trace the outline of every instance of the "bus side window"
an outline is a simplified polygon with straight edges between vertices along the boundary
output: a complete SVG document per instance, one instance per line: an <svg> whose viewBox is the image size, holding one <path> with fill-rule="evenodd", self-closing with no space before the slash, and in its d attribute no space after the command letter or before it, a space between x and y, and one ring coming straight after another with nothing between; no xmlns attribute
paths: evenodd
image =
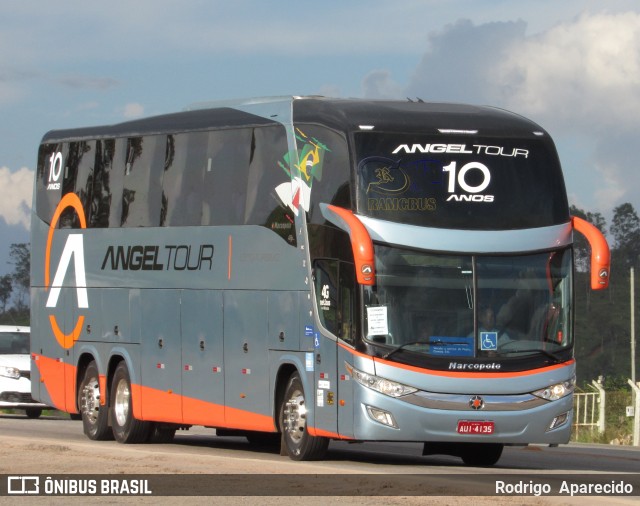
<svg viewBox="0 0 640 506"><path fill-rule="evenodd" d="M115 169L119 166L123 167L125 139L106 139L96 142L96 156L93 185L91 199L91 212L89 216L89 226L96 228L119 227L120 223L123 174Z"/></svg>
<svg viewBox="0 0 640 506"><path fill-rule="evenodd" d="M314 279L318 314L320 321L325 328L337 336L339 332L338 309L338 260L330 259L319 259L314 262Z"/></svg>
<svg viewBox="0 0 640 506"><path fill-rule="evenodd" d="M307 183L314 189L311 193L311 205L308 215L308 222L314 224L323 224L325 220L318 204L328 203L348 209L352 207L348 146L344 134L335 130L320 125L300 123L296 126L299 133L297 138L299 154L303 154L305 150L311 150L317 153L316 163L308 169L310 179Z"/></svg>
<svg viewBox="0 0 640 506"><path fill-rule="evenodd" d="M91 210L91 204L95 159L95 141L81 141L69 143L69 148L67 157L63 167L62 184L62 196L71 193L75 193L81 201L84 211L85 217L89 217ZM59 228L80 228L80 223L79 218L75 210L68 208L61 213Z"/></svg>
<svg viewBox="0 0 640 506"><path fill-rule="evenodd" d="M135 227L158 226L160 222L162 191L162 178L166 153L166 135L157 135L155 136L135 137L127 139L127 147L124 170L124 186L122 196L122 212L120 224L126 227Z"/></svg>
<svg viewBox="0 0 640 506"><path fill-rule="evenodd" d="M183 134L169 135L167 139L167 152L163 180L161 225L176 226L195 226L201 224L203 205L203 195L202 197L204 172L207 166L207 145L209 134L205 132L192 132Z"/></svg>
<svg viewBox="0 0 640 506"><path fill-rule="evenodd" d="M61 175L62 169L58 164L64 164L68 147L68 143L59 143L55 144L45 144L41 145L38 153L37 172L35 182L37 192L36 199L36 212L38 217L46 224L50 224L56 208L61 198Z"/></svg>
<svg viewBox="0 0 640 506"><path fill-rule="evenodd" d="M245 209L245 224L264 226L279 235L290 244L296 245L294 221L294 214L282 202L275 191L279 185L290 181L290 177L278 164L278 160L288 151L285 127L280 126L257 127L253 129L252 140L252 148L247 185L247 199Z"/></svg>
<svg viewBox="0 0 640 506"><path fill-rule="evenodd" d="M210 132L208 142L206 167L204 172L202 225L244 225L244 214L247 186L247 177L251 154L251 129L245 129L223 130Z"/></svg>

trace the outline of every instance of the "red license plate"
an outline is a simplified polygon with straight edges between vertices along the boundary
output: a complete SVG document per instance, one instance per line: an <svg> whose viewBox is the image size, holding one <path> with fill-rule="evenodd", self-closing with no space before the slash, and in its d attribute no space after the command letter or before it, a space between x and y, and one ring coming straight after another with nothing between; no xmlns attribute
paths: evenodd
<svg viewBox="0 0 640 506"><path fill-rule="evenodd" d="M458 433L463 434L486 435L494 434L494 421L472 421L462 420L458 421L457 430Z"/></svg>

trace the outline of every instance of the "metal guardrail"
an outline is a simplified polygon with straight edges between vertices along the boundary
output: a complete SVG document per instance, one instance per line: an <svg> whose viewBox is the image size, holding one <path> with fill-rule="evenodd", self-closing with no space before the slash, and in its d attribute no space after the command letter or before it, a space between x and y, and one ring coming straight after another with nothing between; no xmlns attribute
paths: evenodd
<svg viewBox="0 0 640 506"><path fill-rule="evenodd" d="M574 404L573 429L576 438L583 434L593 435L596 430L599 435L605 434L607 422L615 424L610 428L614 430L619 427L614 420L621 420L625 418L632 418L631 423L627 423L622 436L618 434L615 438L620 438L635 446L640 446L640 383L634 384L630 379L628 382L632 389L631 394L620 391L609 392L611 398L607 399L607 393L604 389L602 383L594 380L589 386L594 392L574 391ZM606 405L608 401L613 404L610 408ZM606 409L613 410L611 414ZM632 405L628 404L630 400Z"/></svg>
<svg viewBox="0 0 640 506"><path fill-rule="evenodd" d="M579 433L581 428L587 428L590 430L600 427L600 411L599 409L601 392L584 392L582 393L574 393L574 416L573 425L575 433Z"/></svg>

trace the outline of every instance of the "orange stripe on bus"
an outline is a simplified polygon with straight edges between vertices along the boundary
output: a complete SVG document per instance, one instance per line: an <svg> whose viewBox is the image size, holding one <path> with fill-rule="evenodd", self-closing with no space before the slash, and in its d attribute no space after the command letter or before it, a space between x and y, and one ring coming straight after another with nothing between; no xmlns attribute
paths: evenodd
<svg viewBox="0 0 640 506"><path fill-rule="evenodd" d="M236 408L226 407L225 410L225 426L231 428L270 432L276 432L274 421L272 416L258 414Z"/></svg>
<svg viewBox="0 0 640 506"><path fill-rule="evenodd" d="M353 440L353 438L344 436L333 432L308 426L307 429L309 435L316 437L324 437L334 439L349 440Z"/></svg>
<svg viewBox="0 0 640 506"><path fill-rule="evenodd" d="M132 395L139 398L141 412L138 414L134 404L134 417L144 420L152 420L176 423L183 423L182 416L182 399L180 395L166 391L139 385L134 389L132 384Z"/></svg>
<svg viewBox="0 0 640 506"><path fill-rule="evenodd" d="M248 430L276 432L273 416L264 415L184 396L174 393L140 385L132 385L132 398L134 417L138 419L198 425L203 425Z"/></svg>
<svg viewBox="0 0 640 506"><path fill-rule="evenodd" d="M36 355L37 359L35 362L39 370L41 386L45 388L49 396L52 406L58 409L72 413L78 413L76 405L75 390L76 367L61 361L41 355Z"/></svg>
<svg viewBox="0 0 640 506"><path fill-rule="evenodd" d="M546 367L522 371L494 373L484 372L470 372L434 370L407 365L382 359L377 357L373 357L356 351L339 342L339 346L353 355L372 360L377 363L380 363L392 367L428 375L444 377L467 378L479 379L488 378L504 378L528 376L558 369L571 365L575 363L575 358L566 362Z"/></svg>
<svg viewBox="0 0 640 506"><path fill-rule="evenodd" d="M183 419L185 424L196 425L224 426L224 406L189 397L182 397L183 413Z"/></svg>

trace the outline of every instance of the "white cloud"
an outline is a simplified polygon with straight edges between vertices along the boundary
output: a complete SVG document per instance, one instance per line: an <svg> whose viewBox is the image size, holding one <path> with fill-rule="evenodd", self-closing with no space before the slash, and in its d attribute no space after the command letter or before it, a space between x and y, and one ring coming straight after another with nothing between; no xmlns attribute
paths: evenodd
<svg viewBox="0 0 640 506"><path fill-rule="evenodd" d="M8 225L21 225L28 229L30 228L30 214L34 177L34 172L24 167L12 173L8 167L0 167L0 187L2 190L2 197L0 200L0 215Z"/></svg>
<svg viewBox="0 0 640 506"><path fill-rule="evenodd" d="M616 15L602 14L585 14L573 22L563 23L537 36L517 41L508 48L507 57L499 63L497 75L504 84L504 99L507 105L515 108L524 113L549 118L560 126L568 125L588 131L598 131L612 127L624 127L636 124L640 113L640 13L630 12Z"/></svg>
<svg viewBox="0 0 640 506"><path fill-rule="evenodd" d="M496 104L497 94L503 85L496 72L511 47L525 38L526 25L523 21L509 22L497 22L475 25L468 19L462 19L429 36L429 47L415 71L406 89L406 96L438 101L445 100L473 103L487 103Z"/></svg>
<svg viewBox="0 0 640 506"><path fill-rule="evenodd" d="M363 92L363 96L374 99L383 99L396 98L403 95L402 86L391 78L390 72L383 70L375 70L366 75L362 82Z"/></svg>
<svg viewBox="0 0 640 506"><path fill-rule="evenodd" d="M620 203L631 202L637 209L640 204L639 196L640 178L636 166L637 161L635 133L640 115L640 14L630 12L619 14L584 14L572 22L561 24L537 36L528 38L512 45L498 72L506 84L503 97L505 107L533 117L549 130L557 138L567 134L584 137L583 150L589 165L565 166L568 181L588 197L581 198L597 209L606 213ZM585 178L590 179L591 187L586 186Z"/></svg>
<svg viewBox="0 0 640 506"><path fill-rule="evenodd" d="M141 104L137 103L129 103L124 106L123 113L124 117L130 119L137 118L143 116L144 112L144 108Z"/></svg>

